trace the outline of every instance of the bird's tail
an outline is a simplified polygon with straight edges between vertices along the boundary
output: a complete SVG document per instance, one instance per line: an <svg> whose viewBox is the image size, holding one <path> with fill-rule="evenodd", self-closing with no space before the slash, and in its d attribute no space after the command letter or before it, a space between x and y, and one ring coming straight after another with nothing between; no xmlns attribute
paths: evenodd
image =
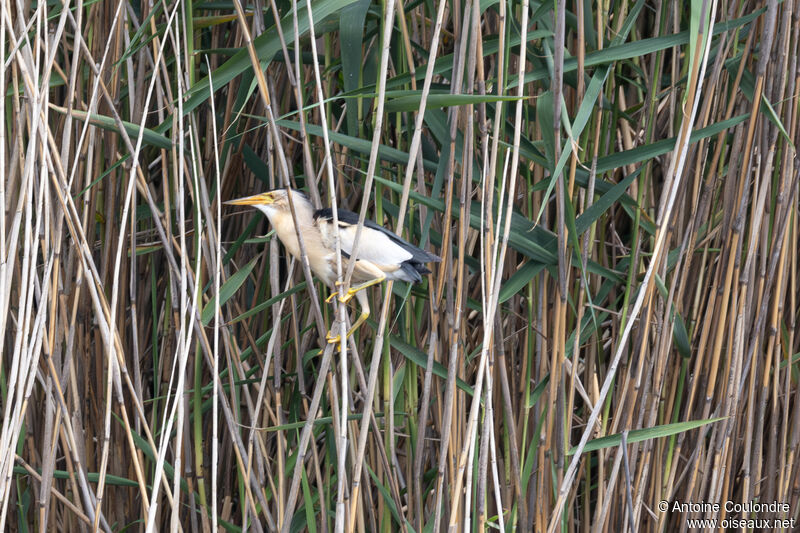
<svg viewBox="0 0 800 533"><path fill-rule="evenodd" d="M413 283L420 283L422 280L422 275L430 274L432 272L422 263L407 261L401 264L401 269L403 275L399 276L402 280Z"/></svg>

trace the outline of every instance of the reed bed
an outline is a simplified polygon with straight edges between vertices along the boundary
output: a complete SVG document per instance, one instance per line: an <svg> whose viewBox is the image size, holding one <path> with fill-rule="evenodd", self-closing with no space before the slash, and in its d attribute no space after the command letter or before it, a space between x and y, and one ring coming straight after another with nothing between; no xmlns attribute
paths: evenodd
<svg viewBox="0 0 800 533"><path fill-rule="evenodd" d="M0 86L5 101L0 111L0 338L0 530L7 531L581 531L686 531L692 518L800 520L800 353L798 285L798 55L800 8L797 1L571 1L262 0L137 2L3 0L0 4ZM389 284L371 290L372 316L340 352L323 338L355 315L343 304L325 304L329 290L284 252L262 214L221 205L229 199L287 185L304 190L316 206L338 205L363 214L444 258L421 285ZM765 511L723 503L780 503Z"/></svg>

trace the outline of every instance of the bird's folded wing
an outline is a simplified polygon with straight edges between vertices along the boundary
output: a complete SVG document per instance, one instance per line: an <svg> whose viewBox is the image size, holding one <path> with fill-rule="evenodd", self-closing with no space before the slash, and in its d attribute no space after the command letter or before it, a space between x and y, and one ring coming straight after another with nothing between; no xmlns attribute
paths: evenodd
<svg viewBox="0 0 800 533"><path fill-rule="evenodd" d="M359 244L358 259L365 260L381 265L399 265L407 261L422 263L440 260L438 257L412 245L401 238L370 220L365 220ZM338 208L339 235L342 252L350 256L352 252L358 223L358 215L354 212ZM316 212L315 217L323 238L329 243L332 249L335 245L335 238L333 230L332 210L328 208Z"/></svg>

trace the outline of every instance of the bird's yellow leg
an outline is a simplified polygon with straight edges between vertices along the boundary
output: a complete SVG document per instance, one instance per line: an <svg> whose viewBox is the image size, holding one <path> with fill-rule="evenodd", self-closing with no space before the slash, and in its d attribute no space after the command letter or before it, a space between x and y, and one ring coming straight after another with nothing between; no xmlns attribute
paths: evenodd
<svg viewBox="0 0 800 533"><path fill-rule="evenodd" d="M355 331L363 324L370 315L370 307L366 293L361 292L356 294L359 303L361 308L361 313L358 319L353 324L350 329L346 333L346 338L352 336ZM341 340L339 335L333 337L329 334L327 338L329 343L333 343L340 342Z"/></svg>
<svg viewBox="0 0 800 533"><path fill-rule="evenodd" d="M358 329L365 321L369 317L370 313L364 310L359 317L347 333L346 332L347 337L351 337L357 328Z"/></svg>
<svg viewBox="0 0 800 533"><path fill-rule="evenodd" d="M370 315L370 313L364 310L356 321L346 333L345 339L351 337L355 331L359 328ZM340 335L332 336L330 330L326 336L327 343L339 343L341 339Z"/></svg>
<svg viewBox="0 0 800 533"><path fill-rule="evenodd" d="M326 335L326 340L330 343L335 343L340 341L340 335L332 336L332 332L333 331L329 330ZM334 290L325 301L329 303L336 297L338 293ZM349 336L350 332L346 335ZM352 332L352 327L350 331Z"/></svg>
<svg viewBox="0 0 800 533"><path fill-rule="evenodd" d="M382 283L386 278L384 276L379 277L359 285L350 288L344 296L338 299L343 303L347 303L354 295L360 291L372 286Z"/></svg>
<svg viewBox="0 0 800 533"><path fill-rule="evenodd" d="M349 288L345 295L338 299L343 303L348 303L357 292L381 283L386 279L383 275L362 284ZM326 303L331 303L336 297L338 293L337 291L333 291L325 300ZM335 286L338 287L342 284L339 280L335 281Z"/></svg>
<svg viewBox="0 0 800 533"><path fill-rule="evenodd" d="M333 336L331 331L329 330L326 335L326 340L330 343L335 343L340 341L340 335ZM335 290L325 301L329 303L339 294ZM350 335L354 330L353 326L346 334L346 336L350 336ZM336 284L338 285L339 283L337 280ZM369 316L369 312L367 312L367 316ZM361 318L357 319L361 321ZM358 320L356 323L359 324Z"/></svg>

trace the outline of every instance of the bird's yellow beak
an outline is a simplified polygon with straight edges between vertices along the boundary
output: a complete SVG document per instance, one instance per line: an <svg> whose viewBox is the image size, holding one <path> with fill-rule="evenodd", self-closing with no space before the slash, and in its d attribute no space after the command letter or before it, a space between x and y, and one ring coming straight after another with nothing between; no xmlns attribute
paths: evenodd
<svg viewBox="0 0 800 533"><path fill-rule="evenodd" d="M224 202L227 205L271 205L275 200L272 192L266 192L255 195L232 200Z"/></svg>

